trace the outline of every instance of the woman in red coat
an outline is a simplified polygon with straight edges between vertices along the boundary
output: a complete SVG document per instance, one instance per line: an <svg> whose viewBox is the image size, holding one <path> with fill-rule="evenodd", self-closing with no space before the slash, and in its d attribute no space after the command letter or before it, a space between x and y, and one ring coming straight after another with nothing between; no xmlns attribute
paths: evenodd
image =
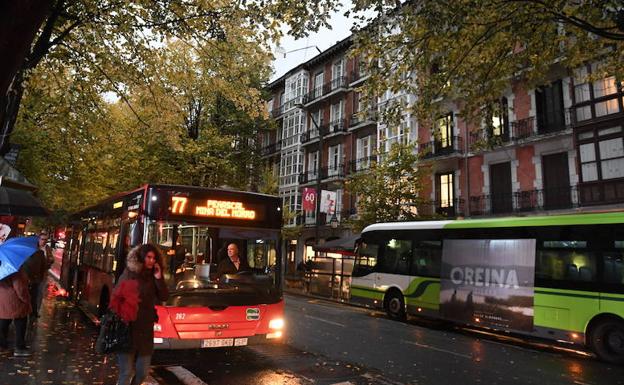
<svg viewBox="0 0 624 385"><path fill-rule="evenodd" d="M31 305L28 287L28 280L24 272L19 271L0 280L0 350L4 350L8 349L7 338L9 326L13 321L15 329L15 344L14 357L27 357L32 354L26 349L25 340L25 336L27 325L27 317L31 311Z"/></svg>
<svg viewBox="0 0 624 385"><path fill-rule="evenodd" d="M118 353L119 377L117 385L140 385L148 375L153 349L153 330L156 319L155 305L168 299L168 291L162 275L162 258L159 248L151 244L145 244L133 248L128 254L126 261L126 268L120 277L117 286L127 280L134 280L138 281L139 301L136 320L131 322L132 342L132 350Z"/></svg>

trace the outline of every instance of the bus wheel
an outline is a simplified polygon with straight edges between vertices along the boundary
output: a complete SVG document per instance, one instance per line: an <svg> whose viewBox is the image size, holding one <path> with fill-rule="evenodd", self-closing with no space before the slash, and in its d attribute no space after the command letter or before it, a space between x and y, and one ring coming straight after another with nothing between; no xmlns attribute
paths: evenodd
<svg viewBox="0 0 624 385"><path fill-rule="evenodd" d="M402 294L397 290L392 290L387 294L386 301L386 310L388 315L391 319L398 320L403 320L406 318L405 305L404 299Z"/></svg>
<svg viewBox="0 0 624 385"><path fill-rule="evenodd" d="M590 338L590 343L593 350L601 360L614 364L624 364L624 322L616 320L606 320L601 322L591 331Z"/></svg>

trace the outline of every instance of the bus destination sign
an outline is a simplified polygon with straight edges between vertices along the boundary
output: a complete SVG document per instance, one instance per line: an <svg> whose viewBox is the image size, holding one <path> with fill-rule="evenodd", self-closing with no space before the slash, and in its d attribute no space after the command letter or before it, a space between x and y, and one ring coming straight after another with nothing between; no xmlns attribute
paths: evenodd
<svg viewBox="0 0 624 385"><path fill-rule="evenodd" d="M244 220L253 220L258 219L256 210L245 207L244 203L239 201L233 201L209 199L200 201L189 201L188 197L172 196L170 209L172 214L181 215L206 217L235 219Z"/></svg>

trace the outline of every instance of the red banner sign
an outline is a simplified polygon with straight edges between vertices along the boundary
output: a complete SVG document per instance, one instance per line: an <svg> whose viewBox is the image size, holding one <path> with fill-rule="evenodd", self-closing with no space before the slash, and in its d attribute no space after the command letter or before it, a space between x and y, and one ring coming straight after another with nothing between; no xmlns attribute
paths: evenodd
<svg viewBox="0 0 624 385"><path fill-rule="evenodd" d="M304 188L302 194L302 202L303 210L309 212L314 212L316 209L316 190L313 188Z"/></svg>

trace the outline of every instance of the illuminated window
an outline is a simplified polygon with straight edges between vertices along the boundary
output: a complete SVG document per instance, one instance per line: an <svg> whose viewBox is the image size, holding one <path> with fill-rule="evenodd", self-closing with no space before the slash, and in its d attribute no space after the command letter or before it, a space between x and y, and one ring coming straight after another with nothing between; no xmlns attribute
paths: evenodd
<svg viewBox="0 0 624 385"><path fill-rule="evenodd" d="M436 181L437 199L436 204L438 208L446 208L453 207L454 197L454 189L453 182L454 174L452 173L436 174Z"/></svg>
<svg viewBox="0 0 624 385"><path fill-rule="evenodd" d="M452 112L448 114L437 119L434 126L433 133L434 139L436 143L436 147L443 148L451 147L453 138L453 114Z"/></svg>

